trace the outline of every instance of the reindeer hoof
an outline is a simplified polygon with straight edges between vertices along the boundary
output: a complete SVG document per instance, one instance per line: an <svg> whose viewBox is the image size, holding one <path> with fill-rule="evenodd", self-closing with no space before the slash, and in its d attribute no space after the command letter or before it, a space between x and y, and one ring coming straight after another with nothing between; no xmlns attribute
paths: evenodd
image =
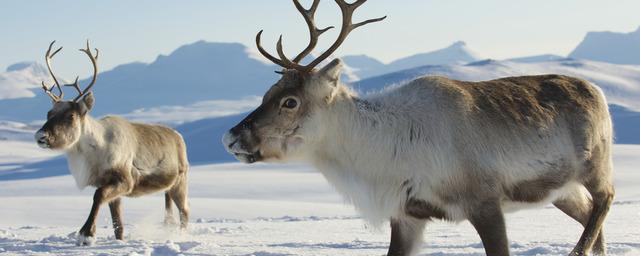
<svg viewBox="0 0 640 256"><path fill-rule="evenodd" d="M163 224L164 227L167 228L173 228L177 227L179 223L173 218L165 218Z"/></svg>
<svg viewBox="0 0 640 256"><path fill-rule="evenodd" d="M93 236L86 236L82 234L78 234L77 241L77 245L80 246L91 246L95 244L95 237Z"/></svg>
<svg viewBox="0 0 640 256"><path fill-rule="evenodd" d="M584 252L579 251L574 249L574 250L571 251L569 255L570 256L583 256L587 254L584 254Z"/></svg>

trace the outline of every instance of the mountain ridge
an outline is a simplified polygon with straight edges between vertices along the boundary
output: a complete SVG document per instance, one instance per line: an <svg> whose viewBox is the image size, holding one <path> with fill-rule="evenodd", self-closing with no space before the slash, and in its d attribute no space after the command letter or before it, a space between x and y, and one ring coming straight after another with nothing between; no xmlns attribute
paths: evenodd
<svg viewBox="0 0 640 256"><path fill-rule="evenodd" d="M640 26L635 31L624 33L605 31L588 32L583 39L568 56L572 58L587 59L618 64L635 65L640 65Z"/></svg>

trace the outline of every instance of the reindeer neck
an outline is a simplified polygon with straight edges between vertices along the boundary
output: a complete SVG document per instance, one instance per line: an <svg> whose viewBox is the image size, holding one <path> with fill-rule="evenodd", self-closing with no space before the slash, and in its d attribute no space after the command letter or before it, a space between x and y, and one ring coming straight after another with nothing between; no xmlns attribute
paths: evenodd
<svg viewBox="0 0 640 256"><path fill-rule="evenodd" d="M97 149L103 147L106 143L104 139L105 129L103 125L100 121L95 119L89 115L87 115L82 125L81 131L81 135L78 141L70 149L69 147L68 153L80 153L87 150L92 149Z"/></svg>
<svg viewBox="0 0 640 256"><path fill-rule="evenodd" d="M387 117L382 105L378 103L359 98L353 94L347 94L341 97L337 97L332 106L325 110L318 120L318 125L325 127L322 131L314 150L313 162L330 160L330 162L339 163L351 163L356 164L355 160L359 158L359 154L363 153L358 147L384 147L390 145L379 145L376 139L388 136L393 136L384 127L389 126L388 122L390 121Z"/></svg>

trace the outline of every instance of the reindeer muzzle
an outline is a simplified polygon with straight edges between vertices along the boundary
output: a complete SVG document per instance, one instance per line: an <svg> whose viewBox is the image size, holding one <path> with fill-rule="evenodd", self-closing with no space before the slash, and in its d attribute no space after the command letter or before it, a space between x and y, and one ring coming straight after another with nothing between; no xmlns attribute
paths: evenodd
<svg viewBox="0 0 640 256"><path fill-rule="evenodd" d="M44 148L50 148L50 137L48 134L48 133L41 129L36 132L34 137L39 147Z"/></svg>

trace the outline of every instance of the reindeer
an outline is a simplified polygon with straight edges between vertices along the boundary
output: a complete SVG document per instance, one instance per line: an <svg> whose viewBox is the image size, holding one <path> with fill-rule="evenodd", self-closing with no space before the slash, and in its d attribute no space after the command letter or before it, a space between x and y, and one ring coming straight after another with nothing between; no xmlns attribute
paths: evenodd
<svg viewBox="0 0 640 256"><path fill-rule="evenodd" d="M50 45L45 56L46 63L54 84L49 87L43 82L42 87L53 102L53 107L47 114L47 121L35 135L36 143L41 147L65 152L70 170L78 187L82 189L87 186L93 186L97 188L93 197L93 204L87 220L79 231L78 245L92 245L95 240L95 222L100 207L104 202L109 204L116 239L123 240L123 223L121 213L121 196L135 197L159 191L165 191L165 224L173 223L172 201L179 209L180 225L183 229L187 227L189 211L187 199L187 172L189 168L185 144L180 134L165 126L134 123L117 116L108 116L98 120L94 119L88 114L95 102L91 89L96 81L98 71L97 66L98 48L95 55L91 52L88 40L86 49L79 49L89 57L93 67L93 77L90 83L84 90L80 89L77 77L74 83L63 85L74 87L78 94L72 101L63 100L64 94L62 88L51 67L51 60L63 47L51 53L55 40ZM56 95L53 91L55 87L60 92Z"/></svg>
<svg viewBox="0 0 640 256"><path fill-rule="evenodd" d="M433 76L421 77L395 88L361 97L340 82L342 63L338 58L319 69L314 68L331 55L355 28L386 18L373 19L353 24L352 13L367 0L358 0L352 3L336 0L342 14L342 26L336 41L325 51L307 65L299 63L315 46L320 35L330 28L318 29L313 21L319 0L314 0L310 9L305 9L295 0L294 4L308 25L310 37L309 45L291 61L284 53L281 36L277 43L278 59L260 47L261 30L256 37L256 45L263 56L282 67L280 80L267 91L260 106L224 135L222 142L228 151L243 163L304 161L315 166L336 189L353 204L365 219L377 225L390 219L391 237L388 255L413 255L418 252L426 222L436 219L458 222L467 220L476 228L487 255L509 255L509 246L505 228L504 213L526 207L551 203L584 226L584 231L570 255L606 254L602 226L614 196L612 181L612 124L605 98L598 88L581 79L558 75L510 77L482 82L468 82Z"/></svg>

